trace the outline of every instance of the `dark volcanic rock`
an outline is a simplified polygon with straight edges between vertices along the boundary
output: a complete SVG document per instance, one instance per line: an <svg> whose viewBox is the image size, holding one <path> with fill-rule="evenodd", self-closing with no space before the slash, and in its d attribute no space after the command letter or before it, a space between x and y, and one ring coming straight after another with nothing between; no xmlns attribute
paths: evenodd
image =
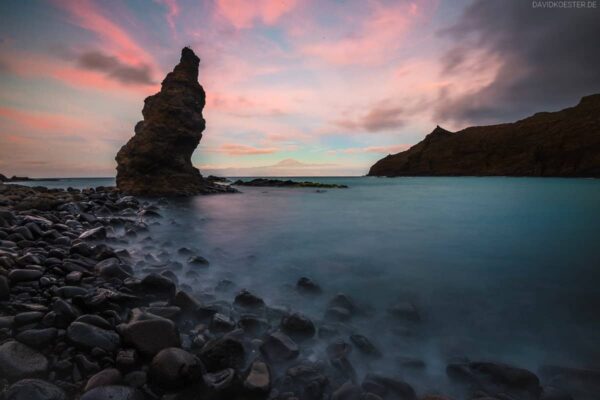
<svg viewBox="0 0 600 400"><path fill-rule="evenodd" d="M275 332L270 334L260 348L261 352L270 360L274 362L281 362L295 359L299 354L299 349L297 344L288 336L281 332Z"/></svg>
<svg viewBox="0 0 600 400"><path fill-rule="evenodd" d="M159 196L172 196L231 191L229 187L212 183L202 177L199 171L192 165L191 156L199 143L206 123L201 113L205 104L205 92L198 82L198 69L200 60L190 48L183 48L180 63L165 78L160 92L145 99L145 104L142 112L144 120L137 123L134 136L121 148L116 157L118 163L116 180L118 188L125 193L140 195Z"/></svg>
<svg viewBox="0 0 600 400"><path fill-rule="evenodd" d="M284 316L281 321L281 330L288 335L294 340L300 341L308 339L313 337L316 333L316 329L312 321L307 317L302 314L298 313L294 313L289 315Z"/></svg>
<svg viewBox="0 0 600 400"><path fill-rule="evenodd" d="M220 339L216 339L207 343L203 348L199 356L209 372L214 372L228 368L232 368L236 369L241 367L244 363L246 357L244 348L241 342L232 338L225 337Z"/></svg>
<svg viewBox="0 0 600 400"><path fill-rule="evenodd" d="M489 126L471 127L452 133L438 127L423 140L406 151L383 158L372 166L368 175L373 176L553 176L576 177L600 177L600 94L583 97L577 106L556 112L541 112L517 122Z"/></svg>
<svg viewBox="0 0 600 400"><path fill-rule="evenodd" d="M132 345L143 354L149 356L153 356L163 349L171 347L176 347L180 346L180 338L176 328L173 322L169 320L160 318L143 320L132 322L123 327L122 334L124 341Z"/></svg>
<svg viewBox="0 0 600 400"><path fill-rule="evenodd" d="M10 386L4 394L3 399L8 400L64 400L67 398L63 390L48 382L37 379L23 379Z"/></svg>
<svg viewBox="0 0 600 400"><path fill-rule="evenodd" d="M193 382L202 376L203 368L198 358L192 354L184 350L177 348L167 348L159 352L153 359L150 368L150 377L158 383L166 387L177 387L184 384Z"/></svg>
<svg viewBox="0 0 600 400"><path fill-rule="evenodd" d="M10 380L17 380L23 378L29 378L42 375L46 373L48 366L48 361L45 356L25 345L16 341L9 341L0 346L0 376L8 378Z"/></svg>
<svg viewBox="0 0 600 400"><path fill-rule="evenodd" d="M115 400L145 400L147 397L140 391L134 388L125 386L113 385L111 386L103 386L95 388L85 393L79 400L108 400L106 399Z"/></svg>
<svg viewBox="0 0 600 400"><path fill-rule="evenodd" d="M82 322L73 322L69 327L67 331L67 336L71 342L78 346L91 349L97 347L103 350L111 352L115 351L120 346L120 337L115 331L107 330Z"/></svg>

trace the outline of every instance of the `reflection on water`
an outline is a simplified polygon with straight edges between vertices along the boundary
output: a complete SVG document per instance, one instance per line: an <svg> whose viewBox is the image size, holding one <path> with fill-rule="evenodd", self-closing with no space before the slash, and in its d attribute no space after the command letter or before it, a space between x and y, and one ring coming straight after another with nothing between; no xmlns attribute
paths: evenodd
<svg viewBox="0 0 600 400"><path fill-rule="evenodd" d="M360 372L371 370L398 370L398 357L414 357L424 360L428 367L419 375L430 382L443 383L444 367L450 358L460 356L505 361L536 370L541 365L600 366L600 288L600 180L484 178L322 178L310 180L346 184L351 188L317 193L314 189L244 188L242 194L212 196L173 201L161 212L166 217L150 231L156 243L172 242L172 246L158 246L156 252L166 249L175 254L178 247L190 247L211 261L210 267L189 274L187 267L176 273L197 292L209 293L229 301L234 293L213 290L220 280L227 279L262 296L270 304L279 304L305 313L316 320L322 320L328 298L341 291L363 303L366 314L352 325L354 330L371 338L387 355L380 361L356 360ZM423 318L419 324L394 322L385 310L399 301L413 301ZM292 287L300 276L310 276L324 288L325 295L311 299L298 295Z"/></svg>

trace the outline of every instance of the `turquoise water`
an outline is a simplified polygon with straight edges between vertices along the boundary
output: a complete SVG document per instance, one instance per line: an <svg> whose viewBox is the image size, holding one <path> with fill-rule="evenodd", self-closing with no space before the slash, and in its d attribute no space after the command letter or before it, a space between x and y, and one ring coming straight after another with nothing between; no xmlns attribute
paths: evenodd
<svg viewBox="0 0 600 400"><path fill-rule="evenodd" d="M580 367L600 365L600 179L473 178L362 178L309 178L314 181L348 184L349 189L331 189L319 194L313 189L242 188L242 194L209 196L173 201L162 211L161 225L152 227L151 235L160 246L144 248L144 252L176 251L181 246L191 247L210 260L211 266L193 278L178 270L179 278L197 292L231 300L232 294L213 291L218 280L228 279L261 295L269 304L281 304L304 312L318 320L322 318L327 299L337 292L345 292L370 308L368 315L353 322L353 329L368 336L387 353L385 358L376 362L357 361L359 371L397 369L396 356L418 357L428 364L424 375L438 382L447 361L456 355L510 362L535 370L545 363ZM401 299L414 302L424 319L420 324L400 326L389 319L385 309ZM296 294L291 287L300 276L309 276L320 283L326 294L311 301ZM109 184L96 181L70 182L69 186ZM402 327L413 335L398 334Z"/></svg>

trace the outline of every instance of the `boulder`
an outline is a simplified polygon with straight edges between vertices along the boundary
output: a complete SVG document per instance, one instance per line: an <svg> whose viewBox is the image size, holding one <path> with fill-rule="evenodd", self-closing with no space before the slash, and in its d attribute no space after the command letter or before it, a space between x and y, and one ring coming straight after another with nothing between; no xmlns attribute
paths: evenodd
<svg viewBox="0 0 600 400"><path fill-rule="evenodd" d="M268 366L265 362L259 360L255 360L250 366L249 371L245 379L243 384L245 389L249 391L258 393L265 394L269 392L271 387L271 375L270 370Z"/></svg>
<svg viewBox="0 0 600 400"><path fill-rule="evenodd" d="M67 397L63 390L56 386L46 381L38 379L23 379L16 382L9 387L4 393L3 400L66 400Z"/></svg>
<svg viewBox="0 0 600 400"><path fill-rule="evenodd" d="M112 385L104 386L97 387L88 391L81 396L79 400L145 400L148 398L139 390L128 386Z"/></svg>
<svg viewBox="0 0 600 400"><path fill-rule="evenodd" d="M175 388L185 384L192 383L202 376L203 367L199 359L192 354L179 348L168 348L160 351L153 359L150 368L150 378L154 380L159 384L165 387L171 388Z"/></svg>
<svg viewBox="0 0 600 400"><path fill-rule="evenodd" d="M264 308L265 304L263 300L259 297L253 294L245 289L242 289L236 296L234 300L234 305L242 308L249 309L259 309Z"/></svg>
<svg viewBox="0 0 600 400"><path fill-rule="evenodd" d="M161 318L151 318L153 319L139 320L135 321L123 326L122 331L123 340L136 348L142 354L148 356L153 356L165 348L180 346L180 338L174 323L169 320Z"/></svg>
<svg viewBox="0 0 600 400"><path fill-rule="evenodd" d="M212 340L205 344L200 353L200 357L208 372L214 372L225 369L230 368L238 369L242 367L245 361L245 351L242 343L235 339L230 337L223 337L223 338Z"/></svg>
<svg viewBox="0 0 600 400"><path fill-rule="evenodd" d="M320 294L322 291L321 287L315 282L311 279L307 277L301 277L297 282L296 287L299 292L309 294Z"/></svg>
<svg viewBox="0 0 600 400"><path fill-rule="evenodd" d="M44 329L32 329L21 332L15 336L18 341L36 349L42 349L55 341L58 332L56 328L46 328Z"/></svg>
<svg viewBox="0 0 600 400"><path fill-rule="evenodd" d="M120 383L122 379L122 376L120 371L114 368L106 368L89 378L83 391L86 392L93 389L97 387L103 386L116 385Z"/></svg>
<svg viewBox="0 0 600 400"><path fill-rule="evenodd" d="M290 337L279 331L269 334L269 335L262 345L260 347L261 352L270 360L274 362L279 362L292 360L299 356L299 350L298 346Z"/></svg>
<svg viewBox="0 0 600 400"><path fill-rule="evenodd" d="M302 314L298 313L294 313L285 316L282 318L280 326L282 331L293 339L293 340L300 341L312 338L316 334L316 329L313 323L309 318Z"/></svg>
<svg viewBox="0 0 600 400"><path fill-rule="evenodd" d="M106 330L90 324L82 322L72 322L67 329L67 337L72 343L78 346L90 349L97 347L108 352L113 352L119 348L120 344L120 338L118 334L111 330Z"/></svg>
<svg viewBox="0 0 600 400"><path fill-rule="evenodd" d="M48 368L48 361L45 356L33 349L17 341L8 341L0 346L0 376L6 377L10 381L14 381L19 379L35 377L44 375Z"/></svg>

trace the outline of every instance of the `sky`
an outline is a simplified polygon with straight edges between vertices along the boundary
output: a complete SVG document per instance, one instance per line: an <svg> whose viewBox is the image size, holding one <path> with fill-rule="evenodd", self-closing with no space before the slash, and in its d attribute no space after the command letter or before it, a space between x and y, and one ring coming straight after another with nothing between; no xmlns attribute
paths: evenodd
<svg viewBox="0 0 600 400"><path fill-rule="evenodd" d="M140 0L108 1L78 0L4 0L0 2L0 174L39 177L115 176L115 153L132 136L135 123L140 120L144 98L160 90L160 82L179 60L181 48L189 45L201 59L199 79L207 94L204 116L208 124L192 160L203 174L248 175L363 175L380 157L407 149L439 125L452 131L475 125L510 122L540 111L552 111L575 105L582 96L600 92L600 2L583 2L586 7L550 8L525 0L398 0L326 1L308 0Z"/></svg>

